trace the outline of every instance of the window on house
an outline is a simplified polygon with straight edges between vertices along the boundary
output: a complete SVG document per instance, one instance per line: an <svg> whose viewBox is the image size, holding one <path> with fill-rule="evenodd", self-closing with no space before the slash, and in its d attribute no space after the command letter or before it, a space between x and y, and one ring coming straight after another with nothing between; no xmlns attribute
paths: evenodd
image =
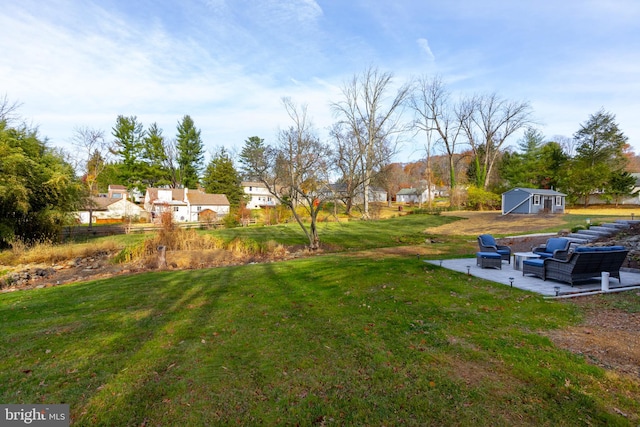
<svg viewBox="0 0 640 427"><path fill-rule="evenodd" d="M540 195L536 194L535 196L534 194L533 200L533 204L536 205L540 205Z"/></svg>
<svg viewBox="0 0 640 427"><path fill-rule="evenodd" d="M562 206L562 197L560 196L556 196L555 198L555 202L556 206Z"/></svg>
<svg viewBox="0 0 640 427"><path fill-rule="evenodd" d="M180 211L179 210L179 207L175 206L174 208L173 206L173 211L176 212Z"/></svg>
<svg viewBox="0 0 640 427"><path fill-rule="evenodd" d="M197 206L197 212L200 212L202 207L201 206Z"/></svg>

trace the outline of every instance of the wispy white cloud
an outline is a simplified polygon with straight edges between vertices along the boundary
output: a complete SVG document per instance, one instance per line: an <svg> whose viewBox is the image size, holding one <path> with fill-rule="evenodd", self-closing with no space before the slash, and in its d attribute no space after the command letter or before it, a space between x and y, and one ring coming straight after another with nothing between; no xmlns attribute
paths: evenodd
<svg viewBox="0 0 640 427"><path fill-rule="evenodd" d="M322 8L313 0L271 0L269 1L259 2L268 9L271 16L276 18L278 22L285 24L294 24L299 23L304 25L313 24L322 16Z"/></svg>
<svg viewBox="0 0 640 427"><path fill-rule="evenodd" d="M435 60L435 57L430 47L427 39L423 38L419 38L417 41L418 46L419 46L426 55L429 60Z"/></svg>
<svg viewBox="0 0 640 427"><path fill-rule="evenodd" d="M440 75L454 94L498 91L504 97L530 100L545 123L545 134L566 134L571 123L578 124L602 106L615 113L626 131L640 148L640 130L634 118L640 114L638 103L640 62L640 36L635 24L640 15L640 3L629 0L588 3L535 4L490 0L481 4L471 0L436 5L404 0L392 3L373 0L346 2L303 0L185 0L181 2L158 1L151 10L143 10L136 2L63 0L6 2L0 10L0 29L11 37L0 37L0 94L23 103L22 113L58 144L71 137L74 126L87 125L110 130L118 114L137 115L146 125L155 120L171 137L181 116L190 113L203 132L206 145L238 145L254 133L268 140L288 121L279 99L289 95L298 103L307 104L318 128L323 130L334 120L328 103L339 99L342 83L371 64L394 73L398 84L408 77L425 73Z"/></svg>

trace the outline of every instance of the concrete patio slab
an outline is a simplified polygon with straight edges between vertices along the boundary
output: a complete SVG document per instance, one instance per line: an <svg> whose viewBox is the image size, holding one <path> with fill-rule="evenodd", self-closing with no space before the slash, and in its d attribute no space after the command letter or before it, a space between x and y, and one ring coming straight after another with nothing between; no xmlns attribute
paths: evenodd
<svg viewBox="0 0 640 427"><path fill-rule="evenodd" d="M586 281L574 286L549 279L545 281L533 276L523 276L521 271L515 270L513 264L502 263L502 269L488 268L483 269L476 265L476 258L467 258L463 259L425 260L424 262L452 270L506 285L518 288L547 296L559 296L600 291L602 283L600 278ZM618 290L640 286L640 272L620 271L621 283L615 278L610 278L609 285L609 290Z"/></svg>

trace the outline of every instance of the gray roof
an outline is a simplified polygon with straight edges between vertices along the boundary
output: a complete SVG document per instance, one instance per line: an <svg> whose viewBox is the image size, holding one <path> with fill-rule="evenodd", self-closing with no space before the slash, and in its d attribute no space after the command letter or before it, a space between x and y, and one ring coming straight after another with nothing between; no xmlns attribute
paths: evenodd
<svg viewBox="0 0 640 427"><path fill-rule="evenodd" d="M526 188L518 187L520 188L515 188L508 191L502 194L510 193L516 191L522 191L531 194L535 194L551 196L566 196L566 194L554 190L546 189L538 189Z"/></svg>
<svg viewBox="0 0 640 427"><path fill-rule="evenodd" d="M418 190L414 188L405 188L400 190L395 194L400 195L418 195Z"/></svg>

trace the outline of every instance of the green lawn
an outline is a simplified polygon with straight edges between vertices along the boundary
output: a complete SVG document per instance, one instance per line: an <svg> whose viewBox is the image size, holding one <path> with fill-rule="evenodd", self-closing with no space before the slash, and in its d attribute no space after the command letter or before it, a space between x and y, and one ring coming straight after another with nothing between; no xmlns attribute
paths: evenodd
<svg viewBox="0 0 640 427"><path fill-rule="evenodd" d="M202 425L637 425L640 420L640 391L635 383L613 376L554 346L543 332L580 321L580 309L571 304L545 300L539 296L424 264L414 257L369 258L355 252L306 258L293 261L191 271L147 273L105 280L0 295L0 366L0 403L68 403L75 425L117 426ZM349 231L359 243L378 233L408 234L389 225L373 231Z"/></svg>
<svg viewBox="0 0 640 427"><path fill-rule="evenodd" d="M359 250L371 248L423 243L425 238L424 229L456 221L460 218L435 215L408 215L406 216L374 221L324 222L317 223L322 246L344 250ZM224 229L213 233L228 240L238 237L252 239L258 241L272 240L285 245L303 245L308 244L300 227L297 223L264 227L252 227Z"/></svg>

